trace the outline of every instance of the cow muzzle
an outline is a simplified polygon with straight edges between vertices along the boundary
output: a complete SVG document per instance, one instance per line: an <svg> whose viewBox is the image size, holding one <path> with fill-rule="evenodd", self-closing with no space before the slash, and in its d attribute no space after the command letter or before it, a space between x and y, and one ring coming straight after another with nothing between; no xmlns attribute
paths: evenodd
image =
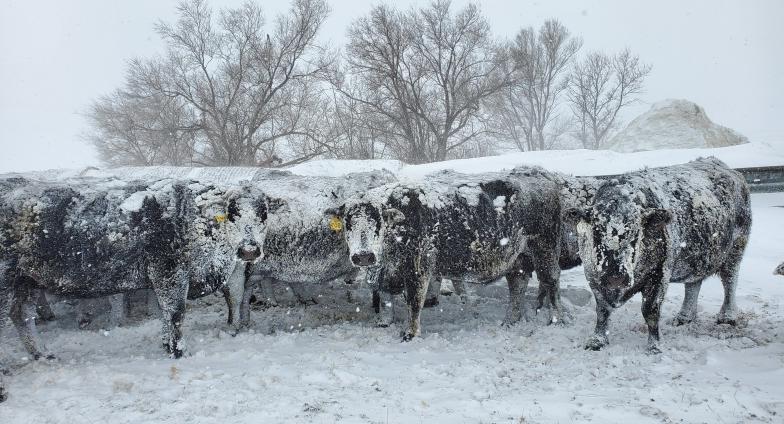
<svg viewBox="0 0 784 424"><path fill-rule="evenodd" d="M237 257L242 260L247 262L251 262L256 260L262 257L262 253L261 249L258 244L254 241L244 241L237 251Z"/></svg>
<svg viewBox="0 0 784 424"><path fill-rule="evenodd" d="M363 252L354 253L351 257L351 261L354 266L360 267L364 267L371 266L376 264L376 256L374 253L367 251Z"/></svg>

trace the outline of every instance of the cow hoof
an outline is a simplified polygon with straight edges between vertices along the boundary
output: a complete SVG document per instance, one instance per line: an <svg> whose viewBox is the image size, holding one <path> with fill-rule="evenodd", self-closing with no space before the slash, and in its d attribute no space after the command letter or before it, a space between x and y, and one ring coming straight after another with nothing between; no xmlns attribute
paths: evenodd
<svg viewBox="0 0 784 424"><path fill-rule="evenodd" d="M8 394L4 388L0 387L0 403L4 402L8 398Z"/></svg>
<svg viewBox="0 0 784 424"><path fill-rule="evenodd" d="M584 346L585 350L599 351L609 343L606 339L603 339L597 336L591 336L588 340Z"/></svg>
<svg viewBox="0 0 784 424"><path fill-rule="evenodd" d="M519 323L521 320L521 314L508 314L503 320L501 324L501 326L507 328L512 327Z"/></svg>
<svg viewBox="0 0 784 424"><path fill-rule="evenodd" d="M389 320L381 319L377 319L375 322L375 327L382 328L386 328L390 326L391 325L391 321Z"/></svg>
<svg viewBox="0 0 784 424"><path fill-rule="evenodd" d="M53 354L35 353L37 354L33 354L33 359L36 360L43 358L47 360L55 360L56 358Z"/></svg>
<svg viewBox="0 0 784 424"><path fill-rule="evenodd" d="M652 345L647 348L646 353L650 355L657 355L662 353L661 349L656 345Z"/></svg>
<svg viewBox="0 0 784 424"><path fill-rule="evenodd" d="M183 355L183 350L179 349L174 349L174 350L170 352L170 354L171 358L176 359L180 359Z"/></svg>
<svg viewBox="0 0 784 424"><path fill-rule="evenodd" d="M681 315L677 315L676 317L672 319L671 324L674 326L680 326L685 325L691 323L693 319Z"/></svg>
<svg viewBox="0 0 784 424"><path fill-rule="evenodd" d="M737 326L737 319L733 317L729 316L721 316L717 318L717 323L720 324L726 324L732 326Z"/></svg>

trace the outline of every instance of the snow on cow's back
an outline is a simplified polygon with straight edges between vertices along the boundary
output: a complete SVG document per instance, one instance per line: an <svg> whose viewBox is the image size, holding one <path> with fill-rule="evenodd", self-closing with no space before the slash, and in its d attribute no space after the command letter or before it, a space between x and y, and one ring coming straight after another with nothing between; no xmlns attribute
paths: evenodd
<svg viewBox="0 0 784 424"><path fill-rule="evenodd" d="M322 221L326 210L340 206L345 203L347 199L361 195L375 188L396 182L396 178L391 172L384 170L348 174L340 177L319 176L308 176L296 175L286 171L278 171L254 178L251 183L262 191L270 198L271 210L273 217L271 225L289 226L294 225L313 225Z"/></svg>

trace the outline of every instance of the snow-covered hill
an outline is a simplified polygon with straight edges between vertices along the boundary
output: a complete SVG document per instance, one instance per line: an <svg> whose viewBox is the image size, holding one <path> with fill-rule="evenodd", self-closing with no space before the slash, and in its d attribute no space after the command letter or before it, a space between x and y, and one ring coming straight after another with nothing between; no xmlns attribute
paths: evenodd
<svg viewBox="0 0 784 424"><path fill-rule="evenodd" d="M655 104L646 112L636 118L610 140L608 144L609 149L619 152L631 152L664 149L697 148L710 148L731 146L748 143L747 139L733 130L710 121L704 109L696 104L687 100L681 100L669 99Z"/></svg>

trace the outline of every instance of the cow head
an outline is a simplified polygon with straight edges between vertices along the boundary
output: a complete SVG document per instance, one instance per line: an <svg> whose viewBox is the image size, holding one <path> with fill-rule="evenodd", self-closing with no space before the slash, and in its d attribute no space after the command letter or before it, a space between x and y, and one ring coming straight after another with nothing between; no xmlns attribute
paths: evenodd
<svg viewBox="0 0 784 424"><path fill-rule="evenodd" d="M780 275L784 276L784 262L782 262L782 263L778 265L774 271L774 275Z"/></svg>
<svg viewBox="0 0 784 424"><path fill-rule="evenodd" d="M667 210L655 208L646 208L625 190L617 187L611 187L598 193L592 208L571 208L564 213L567 222L576 225L581 257L594 290L610 307L618 307L628 298L627 293L635 282L635 270L645 250L643 234L650 234L661 228L671 221L671 213Z"/></svg>
<svg viewBox="0 0 784 424"><path fill-rule="evenodd" d="M268 210L268 202L265 195L249 186L222 188L211 186L201 190L196 198L196 204L198 208L197 226L197 236L201 238L203 245L209 245L213 255L226 257L228 254L235 261L255 262L263 257L263 245L266 234L266 225Z"/></svg>
<svg viewBox="0 0 784 424"><path fill-rule="evenodd" d="M326 212L330 228L334 231L342 231L348 246L350 262L356 267L366 267L373 266L380 262L383 251L383 242L385 234L389 227L405 220L404 214L397 209L385 207L380 204L361 200L357 202L347 204L336 209L331 209Z"/></svg>

